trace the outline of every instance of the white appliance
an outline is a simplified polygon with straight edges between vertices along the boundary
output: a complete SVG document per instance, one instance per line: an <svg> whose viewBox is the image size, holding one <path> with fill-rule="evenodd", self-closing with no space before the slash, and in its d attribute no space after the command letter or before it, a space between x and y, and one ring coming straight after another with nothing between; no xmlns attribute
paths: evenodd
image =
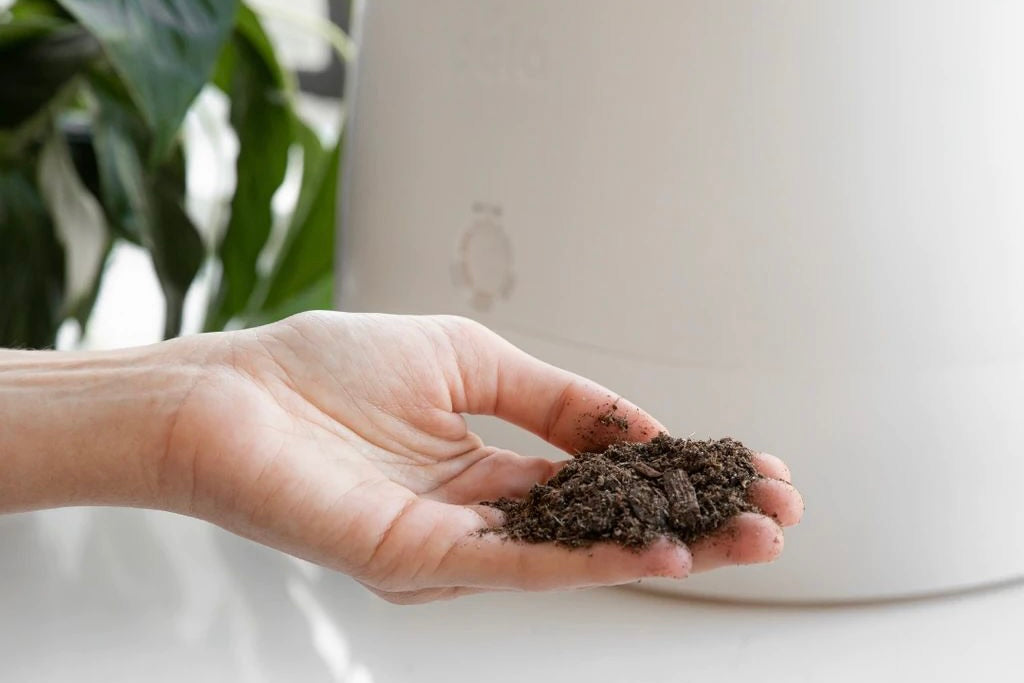
<svg viewBox="0 0 1024 683"><path fill-rule="evenodd" d="M677 435L732 436L786 459L808 504L804 523L789 533L783 558L771 566L728 570L659 587L706 596L756 600L839 601L910 596L962 589L1024 576L1021 499L1024 465L1024 3L1007 0L558 0L374 0L365 9L345 167L345 199L339 245L338 307L347 310L459 313L475 317L534 354L607 384L652 412ZM506 446L539 453L537 439L483 422L481 432Z"/></svg>

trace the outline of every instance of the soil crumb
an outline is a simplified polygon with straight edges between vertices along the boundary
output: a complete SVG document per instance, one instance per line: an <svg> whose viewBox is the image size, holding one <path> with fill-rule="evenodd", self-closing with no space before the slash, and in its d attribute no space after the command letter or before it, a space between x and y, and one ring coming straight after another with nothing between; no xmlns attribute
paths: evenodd
<svg viewBox="0 0 1024 683"><path fill-rule="evenodd" d="M505 526L483 530L514 540L535 543L550 542L569 547L584 547L607 540L637 550L662 537L688 544L714 533L739 513L757 509L746 500L747 487L758 478L749 449L734 439L706 440L680 439L661 434L648 443L620 442L600 452L579 454L545 484L535 485L524 499L502 499L483 503L505 512Z"/></svg>

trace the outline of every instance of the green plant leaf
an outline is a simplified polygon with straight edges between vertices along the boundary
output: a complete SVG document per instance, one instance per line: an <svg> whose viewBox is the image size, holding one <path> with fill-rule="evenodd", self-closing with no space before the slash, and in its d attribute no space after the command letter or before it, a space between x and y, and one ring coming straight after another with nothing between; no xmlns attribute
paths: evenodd
<svg viewBox="0 0 1024 683"><path fill-rule="evenodd" d="M180 147L176 147L169 160L158 167L150 183L150 195L153 199L154 213L151 236L147 244L167 302L167 311L165 323L165 339L180 334L185 297L205 257L205 250L200 234L185 209L186 182L184 157Z"/></svg>
<svg viewBox="0 0 1024 683"><path fill-rule="evenodd" d="M100 54L99 45L91 35L80 27L53 20L27 21L0 25L0 128L15 128L26 122L57 95L62 88Z"/></svg>
<svg viewBox="0 0 1024 683"><path fill-rule="evenodd" d="M0 246L0 291L4 295L0 307L0 347L41 348L52 346L62 319L64 284L64 254L43 200L35 184L35 169L30 167L0 167Z"/></svg>
<svg viewBox="0 0 1024 683"><path fill-rule="evenodd" d="M151 163L168 157L188 108L209 78L235 19L238 0L59 0L61 4L97 38L128 87L151 129L154 137Z"/></svg>
<svg viewBox="0 0 1024 683"><path fill-rule="evenodd" d="M65 312L76 318L84 329L97 294L103 265L111 248L112 240L100 203L85 187L75 169L64 135L56 130L44 146L39 159L37 185L48 206L57 235L64 247L65 255Z"/></svg>
<svg viewBox="0 0 1024 683"><path fill-rule="evenodd" d="M71 17L53 0L15 0L9 11L11 16L16 20L31 19L38 19L43 20L50 19L66 21Z"/></svg>
<svg viewBox="0 0 1024 683"><path fill-rule="evenodd" d="M218 249L222 270L219 286L211 301L205 325L207 330L221 329L234 317L246 310L259 279L257 262L270 234L273 221L272 198L284 179L296 122L285 90L283 73L275 58L270 44L257 19L247 8L239 11L239 25L226 49L217 71L217 80L231 99L230 121L239 139L239 153L236 164L237 183L228 225Z"/></svg>
<svg viewBox="0 0 1024 683"><path fill-rule="evenodd" d="M267 68L274 82L278 87L288 91L291 75L282 68L277 58L275 50L258 17L252 10L243 4L239 4L232 40L240 40L254 50ZM215 67L212 82L225 92L230 92L232 78L237 61L237 54L232 54L232 44L228 43Z"/></svg>
<svg viewBox="0 0 1024 683"><path fill-rule="evenodd" d="M145 227L150 211L143 174L145 170L142 160L145 134L129 102L124 101L108 90L100 80L94 78L92 92L97 102L93 133L93 150L96 157L101 192L100 197L109 220L119 234L128 236L131 241L142 244Z"/></svg>
<svg viewBox="0 0 1024 683"><path fill-rule="evenodd" d="M303 181L297 206L282 249L273 269L260 310L275 309L331 276L333 271L337 189L339 178L339 161L343 142L339 141L328 150L323 150L315 133L302 125L300 137L304 154Z"/></svg>
<svg viewBox="0 0 1024 683"><path fill-rule="evenodd" d="M99 104L95 128L95 147L104 202L108 216L122 224L122 230L139 236L141 244L149 251L166 302L165 337L172 337L179 333L185 296L203 261L204 250L200 236L185 210L185 167L180 145L173 148L169 157L155 168L148 168L143 162L147 146L132 132L138 130L138 122L134 113L122 100L97 87L95 91Z"/></svg>
<svg viewBox="0 0 1024 683"><path fill-rule="evenodd" d="M6 14L0 11L0 44L16 38L20 35L25 36L37 35L46 32L51 29L68 25L72 18L53 0L16 0Z"/></svg>
<svg viewBox="0 0 1024 683"><path fill-rule="evenodd" d="M44 14L36 15L30 14L20 17L16 16L12 19L5 22L0 20L0 50L6 51L25 43L40 39L60 28L68 27L68 22L53 16Z"/></svg>
<svg viewBox="0 0 1024 683"><path fill-rule="evenodd" d="M76 120L65 120L61 122L61 129L64 134L75 170L87 190L95 197L101 197L101 191L98 166L94 147L92 122L90 118L88 121Z"/></svg>

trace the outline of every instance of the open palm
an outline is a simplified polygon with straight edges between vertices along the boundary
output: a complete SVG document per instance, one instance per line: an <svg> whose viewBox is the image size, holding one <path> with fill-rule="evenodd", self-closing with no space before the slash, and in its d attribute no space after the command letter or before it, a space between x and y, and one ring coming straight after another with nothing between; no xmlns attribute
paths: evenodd
<svg viewBox="0 0 1024 683"><path fill-rule="evenodd" d="M349 574L393 602L417 602L484 590L518 589L537 590L626 583L650 576L679 577L726 564L770 561L782 550L781 525L797 523L803 506L783 463L770 455L757 455L756 465L767 478L754 483L751 495L765 515L747 513L735 520L728 531L689 549L663 540L639 554L606 544L573 551L547 544L523 545L475 532L501 522L500 513L477 502L522 494L558 470L555 462L488 446L467 428L464 413L494 415L529 430L572 454L618 439L646 440L664 429L652 417L598 385L529 356L480 325L461 318L319 313L304 314L264 328L193 338L206 359L203 374L179 409L161 472L171 509L204 518L242 535ZM597 419L612 404L628 419L627 433Z"/></svg>

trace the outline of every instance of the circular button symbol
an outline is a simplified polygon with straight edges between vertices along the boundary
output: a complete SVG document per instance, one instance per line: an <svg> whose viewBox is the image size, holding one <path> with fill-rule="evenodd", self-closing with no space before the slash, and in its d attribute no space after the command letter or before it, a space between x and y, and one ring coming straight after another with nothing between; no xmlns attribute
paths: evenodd
<svg viewBox="0 0 1024 683"><path fill-rule="evenodd" d="M490 219L480 219L473 223L463 235L459 242L453 274L456 285L469 290L471 305L480 310L488 310L498 298L507 298L511 292L514 284L514 277L512 271L512 248L509 238L499 224Z"/></svg>

